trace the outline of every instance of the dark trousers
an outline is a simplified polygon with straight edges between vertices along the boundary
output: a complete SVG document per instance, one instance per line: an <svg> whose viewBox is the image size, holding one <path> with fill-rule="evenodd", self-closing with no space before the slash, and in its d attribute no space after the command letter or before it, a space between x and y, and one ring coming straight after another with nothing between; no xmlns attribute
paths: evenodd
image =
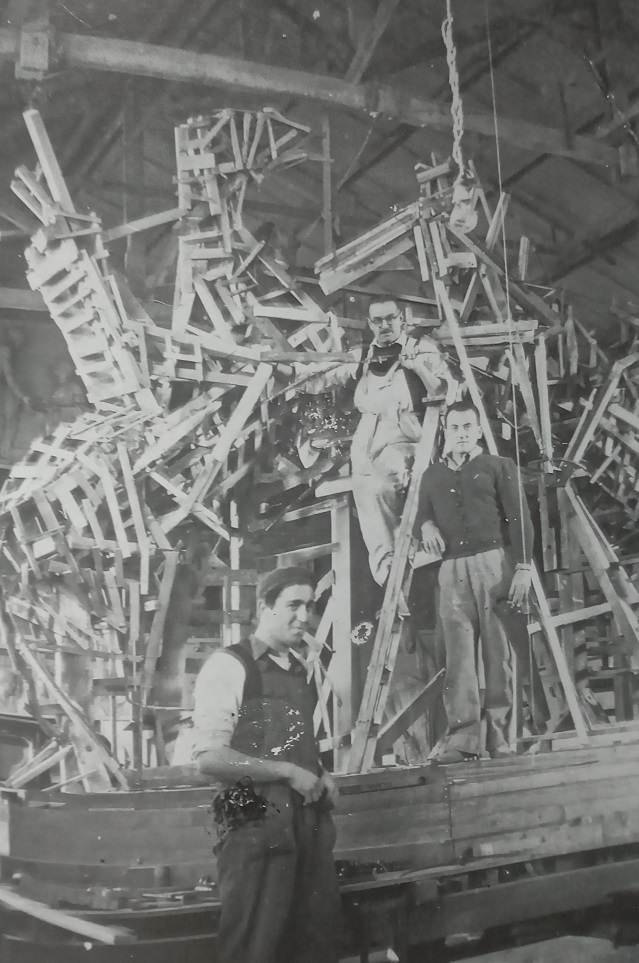
<svg viewBox="0 0 639 963"><path fill-rule="evenodd" d="M291 798L296 795L287 789L287 798L274 804L263 822L250 824L229 832L217 848L218 878L222 908L217 940L217 952L220 963L337 963L340 920L340 905L336 874L332 852L335 840L335 830L330 814L322 804L303 806Z"/></svg>

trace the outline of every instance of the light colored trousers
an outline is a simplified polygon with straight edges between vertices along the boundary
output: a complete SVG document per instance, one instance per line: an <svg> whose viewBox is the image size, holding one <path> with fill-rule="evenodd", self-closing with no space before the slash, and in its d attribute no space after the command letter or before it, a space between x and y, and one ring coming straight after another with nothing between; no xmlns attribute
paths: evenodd
<svg viewBox="0 0 639 963"><path fill-rule="evenodd" d="M407 443L387 445L374 460L367 460L360 456L357 460L353 457L352 488L361 531L369 556L369 566L374 579L379 585L383 585L388 576L394 551L395 538L400 522L406 495L406 487L415 450L415 444Z"/></svg>
<svg viewBox="0 0 639 963"><path fill-rule="evenodd" d="M496 611L497 603L506 601L514 569L502 548L442 562L439 575L440 595L440 615L446 651L446 679L443 699L449 725L441 747L481 755L481 704L478 674L478 653L480 637L485 682L484 709L486 724L486 749L490 751L508 742L508 730L513 704L513 664L511 648L503 625Z"/></svg>

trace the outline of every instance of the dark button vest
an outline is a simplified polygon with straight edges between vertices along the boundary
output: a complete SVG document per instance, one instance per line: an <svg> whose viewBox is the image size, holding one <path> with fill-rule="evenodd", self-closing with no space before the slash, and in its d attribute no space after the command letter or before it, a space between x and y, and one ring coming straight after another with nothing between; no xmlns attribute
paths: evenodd
<svg viewBox="0 0 639 963"><path fill-rule="evenodd" d="M319 750L314 734L313 717L316 700L314 689L306 682L306 669L296 660L289 669L281 667L266 653L255 660L249 640L239 643L224 650L238 658L247 672L238 722L231 741L231 748L250 756L267 760L293 763L313 772L318 772L320 763Z"/></svg>

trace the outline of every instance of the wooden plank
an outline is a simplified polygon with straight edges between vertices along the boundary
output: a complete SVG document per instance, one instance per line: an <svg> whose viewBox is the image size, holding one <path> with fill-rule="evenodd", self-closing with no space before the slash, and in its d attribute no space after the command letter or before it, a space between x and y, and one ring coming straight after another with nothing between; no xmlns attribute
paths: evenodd
<svg viewBox="0 0 639 963"><path fill-rule="evenodd" d="M351 518L348 498L341 497L330 502L331 524L331 542L337 546L332 553L332 574L333 582L331 596L333 603L332 644L333 655L326 671L334 689L333 706L333 721L334 733L338 736L350 734L354 719L352 700L353 662L353 651L350 637L351 631L352 603L351 542ZM335 772L343 771L347 764L347 752L339 746L333 752L333 768ZM320 506L309 506L317 510Z"/></svg>
<svg viewBox="0 0 639 963"><path fill-rule="evenodd" d="M430 271L423 232L427 231L427 226L420 220L419 224L414 226L413 231L415 246L419 262L421 280L425 282L430 280Z"/></svg>
<svg viewBox="0 0 639 963"><path fill-rule="evenodd" d="M103 231L102 236L103 241L107 243L121 238L130 236L138 232L173 222L183 216L185 212L183 208L179 207L138 218L116 227Z"/></svg>
<svg viewBox="0 0 639 963"><path fill-rule="evenodd" d="M523 346L518 340L513 340L513 347L514 356L510 361L515 370L529 421L538 446L543 450L543 442L541 428L536 405L525 352Z"/></svg>
<svg viewBox="0 0 639 963"><path fill-rule="evenodd" d="M535 362L536 380L539 403L539 417L542 442L542 452L545 459L545 471L552 471L553 453L552 425L550 411L550 403L548 387L547 354L546 339L543 333L537 339L535 350Z"/></svg>
<svg viewBox="0 0 639 963"><path fill-rule="evenodd" d="M507 925L514 922L604 904L610 895L635 884L639 873L639 859L616 862L609 862L559 873L543 874L493 886L443 895L437 903L430 903L419 912L412 912L409 923L409 937L412 943L441 939L454 932L482 932L489 920L491 926ZM589 960L581 947L573 956L568 955L565 946L561 955L550 957L553 963L563 963L570 959ZM532 961L531 953L535 950L529 946L522 949L521 957ZM541 943L542 953L536 960L549 963ZM631 963L623 958L618 963ZM615 956L611 955L610 963L614 962ZM601 960L601 954L594 959Z"/></svg>
<svg viewBox="0 0 639 963"><path fill-rule="evenodd" d="M541 578L536 566L532 565L532 587L537 604L541 625L548 641L549 646L568 706L571 714L578 739L583 743L588 743L588 729L581 708L577 692L555 627L552 622L552 617Z"/></svg>
<svg viewBox="0 0 639 963"><path fill-rule="evenodd" d="M97 738L81 711L60 687L29 647L20 643L20 653L29 666L34 676L36 676L49 691L60 705L79 734L91 745L94 752L96 762L106 767L124 789L126 786L119 765Z"/></svg>
<svg viewBox="0 0 639 963"><path fill-rule="evenodd" d="M590 523L591 518L568 483L563 491L558 493L561 499L566 502L566 515L597 579L607 601L611 608L618 630L624 638L630 650L636 651L639 646L639 621L630 605L630 601L634 596L624 597L633 587L623 569L617 565L615 572L611 567L611 562L599 543Z"/></svg>
<svg viewBox="0 0 639 963"><path fill-rule="evenodd" d="M639 362L639 353L633 353L613 363L610 373L604 383L595 391L593 397L586 406L581 419L563 457L573 462L581 461L601 419L614 396L622 376L627 369Z"/></svg>
<svg viewBox="0 0 639 963"><path fill-rule="evenodd" d="M564 611L551 616L551 620L555 628L559 628L575 624L597 618L598 616L610 613L612 608L609 602L599 603L600 604L579 608L574 611ZM531 635L541 630L541 624L537 621L531 621L527 623L528 631Z"/></svg>
<svg viewBox="0 0 639 963"><path fill-rule="evenodd" d="M164 627L168 611L168 607L179 562L179 552L172 551L165 554L165 564L158 596L158 605L153 620L146 647L143 669L143 688L148 692L152 685L157 661L161 654Z"/></svg>
<svg viewBox="0 0 639 963"><path fill-rule="evenodd" d="M328 115L323 115L322 120L322 205L323 239L324 255L330 254L333 250L333 224L332 201L331 139L330 122Z"/></svg>
<svg viewBox="0 0 639 963"><path fill-rule="evenodd" d="M53 909L38 901L21 895L5 885L0 885L0 904L10 910L22 913L40 921L98 942L109 945L116 945L136 942L136 935L132 930L121 926L99 924L58 909Z"/></svg>
<svg viewBox="0 0 639 963"><path fill-rule="evenodd" d="M531 290L522 288L509 278L509 292L520 305L528 312L541 317L554 328L562 322L558 314L554 311L536 294ZM477 256L490 270L495 272L499 277L505 277L505 270L466 235L453 228L448 224L447 229L455 238Z"/></svg>
<svg viewBox="0 0 639 963"><path fill-rule="evenodd" d="M304 562L334 554L340 547L338 542L327 543L288 551L275 554L279 565L284 566L294 564L303 564Z"/></svg>
<svg viewBox="0 0 639 963"><path fill-rule="evenodd" d="M61 170L39 111L32 109L28 109L23 114L24 120L30 135L50 192L52 197L61 207L63 212L74 213L75 207L63 177Z"/></svg>
<svg viewBox="0 0 639 963"><path fill-rule="evenodd" d="M379 733L377 751L380 755L389 750L401 735L431 707L436 699L440 696L443 689L445 671L443 667L422 689L412 700L382 726Z"/></svg>
<svg viewBox="0 0 639 963"><path fill-rule="evenodd" d="M123 480L129 501L129 505L140 554L140 590L143 595L148 594L149 576L149 555L150 547L143 516L126 445L122 442L118 442L117 449L123 475Z"/></svg>
<svg viewBox="0 0 639 963"><path fill-rule="evenodd" d="M433 284L436 295L443 309L445 318L449 328L467 387L473 402L479 413L483 434L491 454L498 454L492 435L492 430L485 411L481 395L479 391L463 340L461 336L459 324L449 297L448 290L444 283L438 279L434 279Z"/></svg>
<svg viewBox="0 0 639 963"><path fill-rule="evenodd" d="M260 364L257 368L250 384L245 390L224 427L219 438L210 453L205 457L203 467L188 496L186 501L182 507L187 512L191 511L198 501L202 500L222 467L239 433L242 429L258 401L271 375L271 368L265 364Z"/></svg>

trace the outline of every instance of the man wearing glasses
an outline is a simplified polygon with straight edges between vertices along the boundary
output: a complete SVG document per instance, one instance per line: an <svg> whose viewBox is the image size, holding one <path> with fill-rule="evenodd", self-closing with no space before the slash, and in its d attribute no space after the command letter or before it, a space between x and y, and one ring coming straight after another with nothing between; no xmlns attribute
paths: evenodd
<svg viewBox="0 0 639 963"><path fill-rule="evenodd" d="M355 378L357 382L353 403L361 414L351 445L352 487L361 530L369 555L371 573L378 585L385 585L393 557L395 535L399 525L416 445L419 440L426 398L446 394L447 401L453 401L457 386L438 348L429 337L409 338L406 332L403 313L395 298L382 296L373 298L369 305L368 324L374 338L369 345L356 349L353 361L322 371L306 382L302 389L317 393Z"/></svg>

